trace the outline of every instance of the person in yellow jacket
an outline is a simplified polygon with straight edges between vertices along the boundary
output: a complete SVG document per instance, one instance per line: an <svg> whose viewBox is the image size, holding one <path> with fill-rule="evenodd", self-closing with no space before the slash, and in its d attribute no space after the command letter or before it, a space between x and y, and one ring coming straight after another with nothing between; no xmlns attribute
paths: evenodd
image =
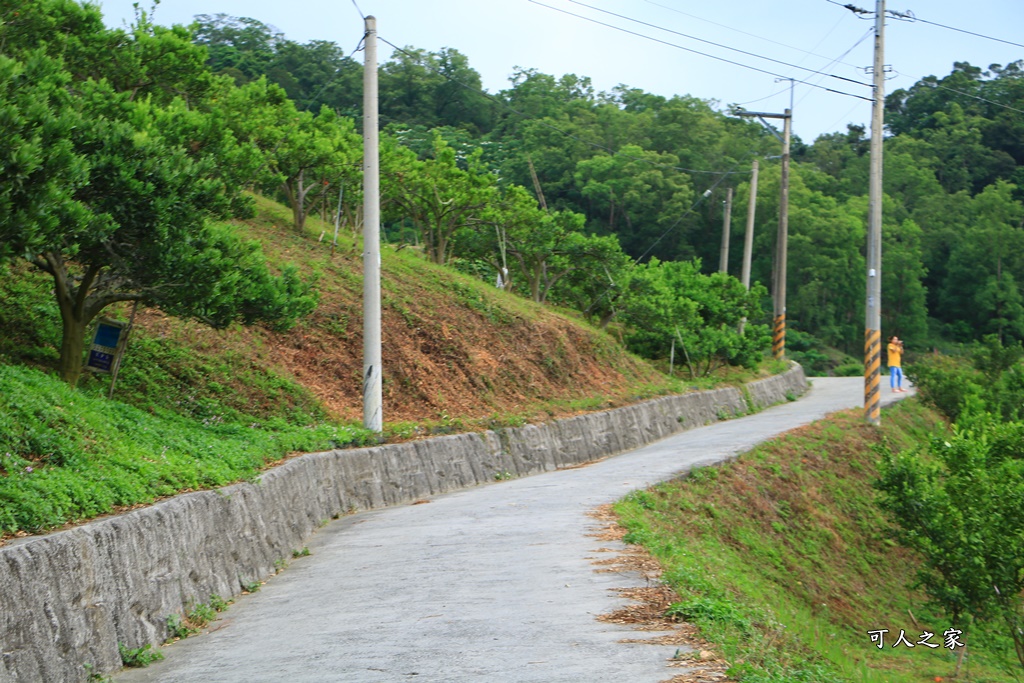
<svg viewBox="0 0 1024 683"><path fill-rule="evenodd" d="M892 392L902 392L906 391L902 387L902 378L901 359L903 351L903 342L895 335L890 338L887 348L888 356L888 364L890 371L890 383Z"/></svg>

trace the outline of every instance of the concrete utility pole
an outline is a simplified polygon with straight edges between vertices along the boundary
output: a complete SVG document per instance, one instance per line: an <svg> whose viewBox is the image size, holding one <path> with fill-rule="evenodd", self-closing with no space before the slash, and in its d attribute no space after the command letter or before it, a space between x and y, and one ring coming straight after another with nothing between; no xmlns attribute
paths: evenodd
<svg viewBox="0 0 1024 683"><path fill-rule="evenodd" d="M784 119L783 135L780 139L783 146L780 191L779 223L776 243L775 266L773 274L773 295L774 309L772 347L773 357L781 360L785 358L786 301L788 240L788 206L790 167L790 147L792 114L789 108L783 114L745 111L741 110L734 113L739 116L755 116L778 137L764 119L769 118Z"/></svg>
<svg viewBox="0 0 1024 683"><path fill-rule="evenodd" d="M869 224L867 248L867 279L864 375L864 417L869 424L880 425L881 291L881 264L882 186L884 78L884 32L885 0L876 0L874 60L873 66L874 94L871 129L869 199Z"/></svg>
<svg viewBox="0 0 1024 683"><path fill-rule="evenodd" d="M777 265L775 300L775 313L773 325L773 337L772 348L774 357L781 360L785 358L786 313L787 268L788 252L788 208L790 165L791 110L786 108L784 116L783 150L781 176L779 223L777 239Z"/></svg>
<svg viewBox="0 0 1024 683"><path fill-rule="evenodd" d="M741 281L746 290L750 290L750 276L757 193L759 166L759 162L755 159L752 163L752 172L748 202L748 207L746 229L744 237L744 248L741 275ZM746 319L745 315L740 323L738 330L740 336L744 334Z"/></svg>
<svg viewBox="0 0 1024 683"><path fill-rule="evenodd" d="M379 241L380 221L379 176L377 39L376 18L368 15L365 19L364 85L364 116L363 127L364 149L363 180L364 197L363 254L364 279L363 296L364 329L363 420L364 428L380 433L383 427L382 410L382 357L381 324L380 247Z"/></svg>
<svg viewBox="0 0 1024 683"><path fill-rule="evenodd" d="M758 160L754 160L752 164L752 171L747 217L742 268L741 273L741 281L745 288L749 291L753 240L756 206L759 166Z"/></svg>
<svg viewBox="0 0 1024 683"><path fill-rule="evenodd" d="M728 264L731 216L733 193L733 188L727 188L727 198L724 203L723 228L722 241L720 255L720 263L719 272L728 273Z"/></svg>

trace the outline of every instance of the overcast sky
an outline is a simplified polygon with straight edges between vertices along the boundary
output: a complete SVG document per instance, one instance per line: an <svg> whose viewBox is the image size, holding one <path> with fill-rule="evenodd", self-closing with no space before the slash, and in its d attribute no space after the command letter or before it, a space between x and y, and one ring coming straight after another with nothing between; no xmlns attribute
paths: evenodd
<svg viewBox="0 0 1024 683"><path fill-rule="evenodd" d="M277 28L293 41L330 40L351 52L364 32L360 13L377 17L379 37L392 43L435 51L448 46L466 54L490 93L505 89L514 67L532 68L558 76L568 72L590 77L597 91L623 84L661 95L686 94L726 105L741 102L750 110L781 112L790 104L789 82L775 82L778 76L797 79L794 98L794 132L809 143L821 133L844 131L847 123L869 124L870 102L816 88L812 84L870 98L870 88L800 69L818 70L867 83L872 77L863 70L872 64L872 23L829 0L786 0L774 3L750 0L535 0L302 0L162 0L153 16L157 24L189 23L196 14L223 14L251 17ZM983 67L1024 59L1024 48L920 22L888 20L884 61L892 68L885 92L908 87L925 75L947 76L956 60ZM913 12L919 19L1024 44L1024 0L903 0L913 5L896 5L889 1L887 9ZM119 26L133 19L132 0L100 0L108 25ZM551 8L558 9L771 73L764 73L616 30ZM773 62L696 40L716 43L783 62ZM854 5L874 10L871 0L852 0ZM381 62L392 49L381 43ZM622 15L618 18L590 7Z"/></svg>

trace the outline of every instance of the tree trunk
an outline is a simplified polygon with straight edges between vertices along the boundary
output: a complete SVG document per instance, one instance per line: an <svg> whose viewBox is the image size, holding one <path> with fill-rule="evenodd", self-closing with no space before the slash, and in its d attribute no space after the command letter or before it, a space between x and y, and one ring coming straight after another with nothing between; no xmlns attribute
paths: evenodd
<svg viewBox="0 0 1024 683"><path fill-rule="evenodd" d="M84 345L87 323L74 317L66 317L62 306L63 332L60 353L59 370L60 378L72 387L76 386L82 372L83 366Z"/></svg>

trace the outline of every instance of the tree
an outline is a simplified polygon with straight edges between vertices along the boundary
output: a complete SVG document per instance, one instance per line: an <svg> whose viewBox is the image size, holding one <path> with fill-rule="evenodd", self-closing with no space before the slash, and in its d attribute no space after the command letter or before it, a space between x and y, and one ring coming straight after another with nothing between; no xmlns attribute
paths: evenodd
<svg viewBox="0 0 1024 683"><path fill-rule="evenodd" d="M295 120L284 132L284 140L270 153L270 164L282 177L282 190L293 212L293 225L298 232L303 230L310 203L321 197L331 182L353 181L362 153L360 141L355 133L353 120L339 117L325 105L316 118L307 112L298 113Z"/></svg>
<svg viewBox="0 0 1024 683"><path fill-rule="evenodd" d="M1024 206L1013 198L1015 186L1001 180L971 200L967 225L961 227L963 235L953 247L947 263L947 273L940 296L943 318L954 323L954 334L966 339L987 333L1018 339L1024 337L1024 310L1017 282L1024 274L1024 231L1020 228L1024 215Z"/></svg>
<svg viewBox="0 0 1024 683"><path fill-rule="evenodd" d="M600 234L617 234L626 252L636 259L648 252L663 258L677 256L680 234L678 230L661 239L667 229L683 215L692 195L689 178L673 168L679 161L672 155L646 151L634 145L626 145L617 155L600 155L577 163L575 176L582 195L588 203L587 213L591 229Z"/></svg>
<svg viewBox="0 0 1024 683"><path fill-rule="evenodd" d="M381 155L381 175L389 181L382 184L382 208L389 219L397 221L408 219L420 233L428 256L436 264L446 264L451 256L451 242L456 232L483 222L483 213L496 196L496 177L482 168L479 151L463 161L468 168L461 168L455 152L439 135L435 133L433 157L422 160L417 159L415 153L391 141L386 142Z"/></svg>
<svg viewBox="0 0 1024 683"><path fill-rule="evenodd" d="M737 279L724 273L700 274L700 261L682 262L661 262L656 258L634 269L622 302L622 320L627 325L626 344L635 352L650 358L665 358L675 340L677 352L687 366L692 377L707 375L722 364L756 366L767 349L770 339L767 326L754 323L762 317L760 302L765 293L763 286L756 285L748 292ZM738 333L739 323L745 318L750 320L743 334Z"/></svg>
<svg viewBox="0 0 1024 683"><path fill-rule="evenodd" d="M170 314L193 317L222 328L236 319L248 323L263 319L285 326L315 306L315 300L292 268L273 278L255 245L240 242L226 228L207 225L206 217L222 215L229 205L222 184L212 177L209 159L191 159L185 150L169 145L161 130L141 127L132 113L138 105L104 81L80 83L77 97L66 88L71 79L56 62L37 51L24 65L0 56L0 131L14 153L0 157L0 237L6 254L20 256L52 277L63 326L59 371L62 379L75 386L81 373L86 328L97 315L114 302L133 301L159 306ZM162 125L173 126L173 118L166 118Z"/></svg>
<svg viewBox="0 0 1024 683"><path fill-rule="evenodd" d="M1018 660L1024 667L1024 510L1019 503L1024 496L1024 461L1019 457L1024 440L1024 423L999 424L984 412L967 413L954 427L952 437L934 439L925 453L883 451L880 480L881 506L893 515L899 541L920 553L926 565L917 573L920 586L959 625L965 618L1001 622L1013 641Z"/></svg>

